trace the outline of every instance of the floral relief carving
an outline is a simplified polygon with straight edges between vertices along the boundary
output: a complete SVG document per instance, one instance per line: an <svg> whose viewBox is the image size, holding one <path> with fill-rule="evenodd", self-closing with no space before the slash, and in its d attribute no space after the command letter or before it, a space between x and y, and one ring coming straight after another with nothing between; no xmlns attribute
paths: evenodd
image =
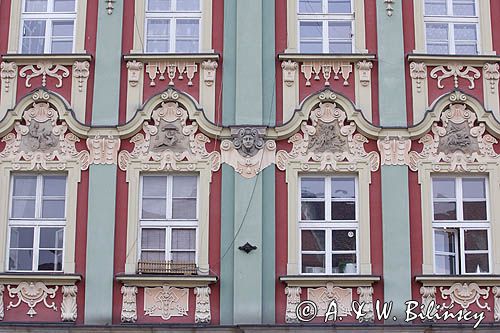
<svg viewBox="0 0 500 333"><path fill-rule="evenodd" d="M287 296L286 312L285 317L285 322L288 323L298 323L299 321L297 317L296 309L300 302L300 296L301 292L302 292L300 287L293 287L287 286L285 289L285 293Z"/></svg>
<svg viewBox="0 0 500 333"><path fill-rule="evenodd" d="M439 89L443 89L444 87L441 82L443 80L447 78L453 77L454 83L454 87L458 89L459 85L458 78L462 78L469 81L469 89L474 89L475 85L474 80L480 78L481 75L479 71L473 67L463 65L455 64L438 66L431 70L430 75L433 78L437 78L437 85ZM443 74L438 75L439 71ZM472 72L472 76L468 75Z"/></svg>
<svg viewBox="0 0 500 333"><path fill-rule="evenodd" d="M121 286L122 299L121 321L126 322L135 323L137 320L137 312L136 295L139 289L135 286Z"/></svg>
<svg viewBox="0 0 500 333"><path fill-rule="evenodd" d="M312 288L308 288L308 294L307 298L316 304L318 308L317 316L324 317L328 309L331 302L335 300L337 307L337 317L343 317L347 316L351 314L352 294L352 290L349 288L345 289L345 288L336 287L330 282L326 284L326 287Z"/></svg>
<svg viewBox="0 0 500 333"><path fill-rule="evenodd" d="M34 102L31 107L25 111L22 116L25 124L20 121L16 121L14 127L15 131L8 134L1 139L6 143L4 150L0 152L0 157L4 160L12 161L16 170L20 168L19 162L24 160L30 162L29 170L36 169L40 169L51 170L56 169L60 170L65 168L67 162L71 161L75 161L79 163L82 170L86 170L89 165L89 151L77 151L75 144L81 140L68 130L67 124L63 121L58 124L58 112L47 102ZM57 161L56 166L47 164L50 161ZM34 94L34 98L42 96L47 93Z"/></svg>
<svg viewBox="0 0 500 333"><path fill-rule="evenodd" d="M4 318L4 308L3 295L5 288L3 284L0 284L0 320L1 322Z"/></svg>
<svg viewBox="0 0 500 333"><path fill-rule="evenodd" d="M492 291L494 296L494 318L495 322L499 322L500 320L500 286L495 286Z"/></svg>
<svg viewBox="0 0 500 333"><path fill-rule="evenodd" d="M422 91L422 84L427 77L427 67L425 63L424 62L416 63L418 62L414 62L410 63L410 77L414 80L418 94Z"/></svg>
<svg viewBox="0 0 500 333"><path fill-rule="evenodd" d="M411 148L411 139L404 139L400 137L395 138L393 137L385 137L384 139L380 139L376 142L381 155L381 165L407 165L409 162L409 152Z"/></svg>
<svg viewBox="0 0 500 333"><path fill-rule="evenodd" d="M215 81L216 74L216 70L218 67L218 63L215 61L208 60L202 62L201 67L204 73L204 81L207 86L212 86Z"/></svg>
<svg viewBox="0 0 500 333"><path fill-rule="evenodd" d="M220 154L216 151L208 153L205 146L211 141L208 137L201 133L197 133L198 129L198 124L194 121L187 125L188 113L184 108L180 107L177 101L178 95L175 91L169 90L162 95L166 100L157 108L153 111L151 117L154 123L151 124L147 121L143 123L143 128L144 134L140 133L131 138L130 142L134 144L133 152L121 151L118 156L118 163L120 168L125 171L130 161L135 160L142 162L147 162L152 161L159 162L158 170L180 170L178 162L189 162L188 169L195 170L197 161L209 161L212 171L217 171L220 167Z"/></svg>
<svg viewBox="0 0 500 333"><path fill-rule="evenodd" d="M420 292L422 297L422 313L427 313L427 309L433 304L436 305L436 287L432 286L423 286L420 288ZM434 314L438 311L434 307L431 313L432 314Z"/></svg>
<svg viewBox="0 0 500 333"><path fill-rule="evenodd" d="M221 142L221 146L222 162L231 165L239 174L245 178L251 178L255 176L262 170L271 164L275 162L276 144L274 140L264 140L265 128L253 128L248 127L244 128L232 128L232 140L226 139Z"/></svg>
<svg viewBox="0 0 500 333"><path fill-rule="evenodd" d="M98 136L89 137L86 141L90 156L89 157L91 164L117 164L118 156L118 151L120 147L120 140L118 137L114 137L110 135L104 136L96 135Z"/></svg>
<svg viewBox="0 0 500 333"><path fill-rule="evenodd" d="M362 86L366 87L369 85L371 78L371 70L373 66L372 62L364 60L359 62L355 65L358 70L359 79Z"/></svg>
<svg viewBox="0 0 500 333"><path fill-rule="evenodd" d="M86 84L89 74L90 63L87 61L79 62L81 61L75 61L72 68L73 72L73 76L77 79L79 92L83 92L83 88Z"/></svg>
<svg viewBox="0 0 500 333"><path fill-rule="evenodd" d="M443 303L443 307L450 309L456 304L460 305L463 309L467 309L470 305L475 303L479 308L484 309L491 311L490 306L486 303L489 296L490 286L485 289L480 288L477 283L462 283L455 283L449 288L440 287L441 295L442 299L445 300L450 299L450 304ZM481 299L484 299L483 304L481 304Z"/></svg>
<svg viewBox="0 0 500 333"><path fill-rule="evenodd" d="M211 319L210 300L210 295L211 291L209 286L202 287L195 287L194 292L196 296L195 323L210 323Z"/></svg>
<svg viewBox="0 0 500 333"><path fill-rule="evenodd" d="M316 81L320 81L320 74L322 74L324 81L324 86L330 86L330 80L333 74L333 80L338 80L342 77L344 86L349 86L348 80L353 69L352 64L348 62L336 61L326 61L305 61L301 66L301 70L306 80L306 86L311 86L311 78Z"/></svg>
<svg viewBox="0 0 500 333"><path fill-rule="evenodd" d="M131 87L136 87L139 81L140 76L140 72L141 72L143 68L143 64L142 62L138 62L135 60L131 61L128 61L126 67L127 65L128 73L128 81Z"/></svg>
<svg viewBox="0 0 500 333"><path fill-rule="evenodd" d="M173 62L161 61L156 62L151 62L146 65L146 71L150 79L150 86L156 86L156 78L159 74L158 80L162 81L166 80L165 74L169 80L168 86L174 86L174 79L183 80L185 74L188 80L188 86L193 86L192 80L195 74L198 70L198 65L193 62L183 61Z"/></svg>
<svg viewBox="0 0 500 333"><path fill-rule="evenodd" d="M46 80L47 76L55 78L59 81L55 86L60 89L63 85L62 77L67 78L69 75L69 70L64 66L47 61L41 61L36 64L32 64L24 66L20 71L19 76L24 78L26 76L25 87L31 87L30 80L35 77L42 76L42 86L45 87L46 85ZM27 74L28 70L32 72L31 74ZM61 72L61 74L58 73Z"/></svg>
<svg viewBox="0 0 500 333"><path fill-rule="evenodd" d="M77 317L77 305L76 301L77 291L77 286L72 285L70 286L62 286L62 290L63 298L61 306L61 317L62 321L68 321L72 322L76 321Z"/></svg>
<svg viewBox="0 0 500 333"><path fill-rule="evenodd" d="M179 316L186 316L188 313L188 299L189 289L185 288L177 288L164 285L166 286L151 288L144 288L144 307L145 315L152 316L159 316L164 320L168 320L172 317Z"/></svg>
<svg viewBox="0 0 500 333"><path fill-rule="evenodd" d="M365 315L360 318L359 321L362 322L372 322L374 321L374 317L373 294L373 287L369 286L370 287L358 287L357 289L357 293L359 296L359 303L364 305L362 309Z"/></svg>
<svg viewBox="0 0 500 333"><path fill-rule="evenodd" d="M321 94L320 99L322 101L317 108L311 111L309 118L311 124L304 121L301 126L301 131L292 136L287 142L294 144L292 150L289 152L283 150L277 151L276 160L277 167L281 170L285 170L287 165L291 161L300 161L302 170L309 170L312 163L320 162L319 171L327 171L338 170L338 163L347 161L349 170L355 170L357 162L369 161L370 171L375 171L379 168L380 158L376 152L366 152L363 145L368 142L367 138L356 132L356 126L354 122L350 122L345 124L347 117L345 112L336 105L335 101L336 97L333 93L329 92Z"/></svg>
<svg viewBox="0 0 500 333"><path fill-rule="evenodd" d="M484 77L489 83L490 92L493 94L496 92L500 76L499 67L500 67L498 63L486 63L483 67L483 73Z"/></svg>
<svg viewBox="0 0 500 333"><path fill-rule="evenodd" d="M10 84L12 80L16 77L18 68L15 62L2 62L0 65L0 77L2 81L3 81L5 85L4 86L5 92L8 92L10 88Z"/></svg>
<svg viewBox="0 0 500 333"><path fill-rule="evenodd" d="M294 62L290 60L282 62L281 66L283 71L283 80L288 87L290 87L294 84L295 80L295 77L298 66L297 62Z"/></svg>
<svg viewBox="0 0 500 333"><path fill-rule="evenodd" d="M43 302L46 307L55 311L57 311L57 308L54 302L49 304L47 297L48 298L54 299L56 295L56 291L58 290L58 285L53 288L48 288L44 283L40 282L22 282L16 287L12 287L8 284L7 288L9 292L9 298L17 298L16 304L11 301L7 307L7 310L18 307L22 302L26 303L29 308L27 314L31 317L35 316L37 313L34 308L38 303Z"/></svg>

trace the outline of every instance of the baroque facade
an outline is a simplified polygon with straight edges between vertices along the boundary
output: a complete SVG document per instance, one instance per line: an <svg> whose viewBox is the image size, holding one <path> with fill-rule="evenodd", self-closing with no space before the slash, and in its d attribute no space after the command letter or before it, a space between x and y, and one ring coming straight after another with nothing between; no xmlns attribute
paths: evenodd
<svg viewBox="0 0 500 333"><path fill-rule="evenodd" d="M481 0L5 0L0 2L0 227L0 329L37 330L65 329L127 331L146 329L169 330L255 331L318 330L387 332L426 332L483 330L500 331L500 207L500 97L499 92L500 0ZM389 305L386 318L380 312Z"/></svg>

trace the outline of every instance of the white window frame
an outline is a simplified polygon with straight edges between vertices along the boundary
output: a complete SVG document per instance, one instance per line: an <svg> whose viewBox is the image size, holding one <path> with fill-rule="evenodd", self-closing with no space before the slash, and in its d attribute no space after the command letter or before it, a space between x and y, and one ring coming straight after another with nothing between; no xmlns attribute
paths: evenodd
<svg viewBox="0 0 500 333"><path fill-rule="evenodd" d="M148 173L144 173L140 175L139 217L140 223L139 221L138 246L138 259L141 260L142 248L142 230L151 228L158 229L165 229L165 260L170 262L172 249L171 246L171 233L172 229L195 229L196 234L195 251L195 264L198 265L198 256L199 248L198 244L199 230L199 222L200 176L195 173L167 173L154 174ZM197 185L196 202L196 219L172 219L172 200L173 176L193 176L197 178L196 187ZM162 220L152 219L142 219L143 187L143 176L152 177L167 177L167 182L166 203L167 207L166 212L166 219Z"/></svg>
<svg viewBox="0 0 500 333"><path fill-rule="evenodd" d="M489 186L489 181L488 176L482 175L443 175L431 175L431 205L432 223L433 231L432 236L434 259L438 251L435 248L435 231L442 230L452 229L457 237L455 245L456 249L455 256L456 256L455 269L457 275L471 275L480 274L487 275L492 274L493 268L492 263L491 220ZM486 212L488 218L484 221L465 221L463 218L463 202L464 200L462 188L462 182L464 178L468 179L475 178L484 180L485 188ZM474 272L466 273L465 253L471 253L471 250L465 251L465 243L464 232L469 230L486 230L488 240L488 262L489 272L484 272L478 273ZM457 220L434 220L434 204L435 200L433 190L433 179L453 179L455 182L455 197L457 216ZM434 260L434 273L438 275L436 267L436 260ZM477 253L485 254L485 250L477 250ZM453 200L442 198L444 199L436 202L443 201L449 202ZM466 198L467 202L476 201L472 198Z"/></svg>
<svg viewBox="0 0 500 333"><path fill-rule="evenodd" d="M300 219L297 221L299 242L298 245L298 265L300 275L358 275L360 271L359 234L359 195L358 188L359 184L357 175L340 175L308 174L303 174L299 176L298 185L298 209L297 216ZM332 273L332 256L334 253L339 254L343 254L338 251L332 251L332 232L336 230L354 230L356 234L356 273ZM300 220L302 199L301 196L301 187L302 179L308 178L323 178L325 182L325 196L323 200L310 200L312 201L325 202L325 221L311 220L304 222ZM350 200L335 199L331 197L331 180L341 178L354 178L355 194L354 203L355 201L355 220L331 220L331 202L336 201L352 201ZM325 232L325 251L306 251L302 251L302 230L321 230ZM325 269L324 273L310 273L302 272L302 254L314 254L316 253L325 255ZM352 251L346 251L346 253L352 253Z"/></svg>
<svg viewBox="0 0 500 333"><path fill-rule="evenodd" d="M6 270L12 272L63 272L65 268L65 262L64 258L65 254L66 236L67 212L68 177L66 174L54 173L35 174L27 173L11 173L10 178L11 179L9 193L9 203L8 216L9 214L6 255ZM63 243L61 248L62 256L61 270L37 270L40 247L40 229L45 227L50 228L54 228L58 227L63 228ZM32 270L9 270L10 250L11 229L14 227L20 227L33 228L34 230L32 251L33 249ZM41 218L42 200L43 177L52 175L59 176L65 176L65 213L63 218ZM33 176L37 178L35 201L35 218L12 218L12 208L14 184L13 180L17 176Z"/></svg>
<svg viewBox="0 0 500 333"><path fill-rule="evenodd" d="M52 53L51 49L53 40L52 31L53 23L59 21L73 21L72 49L70 53L75 53L76 27L78 4L79 0L75 0L75 12L55 12L51 11L43 12L26 12L25 10L26 0L22 0L22 6L21 25L19 41L19 49L22 53L22 46L24 34L24 21L29 20L36 20L45 21L45 34L44 49L43 53ZM54 0L48 0L47 5L48 10L53 8L54 4Z"/></svg>
<svg viewBox="0 0 500 333"><path fill-rule="evenodd" d="M330 39L329 37L328 30L329 22L351 22L351 53L354 52L356 35L355 32L355 22L354 5L353 0L351 0L351 14L343 13L328 13L328 0L322 0L322 14L317 13L309 14L300 13L299 10L300 0L297 0L296 8L297 14L297 49L302 53L306 53L300 49L300 22L322 22L322 53L330 53L329 46Z"/></svg>

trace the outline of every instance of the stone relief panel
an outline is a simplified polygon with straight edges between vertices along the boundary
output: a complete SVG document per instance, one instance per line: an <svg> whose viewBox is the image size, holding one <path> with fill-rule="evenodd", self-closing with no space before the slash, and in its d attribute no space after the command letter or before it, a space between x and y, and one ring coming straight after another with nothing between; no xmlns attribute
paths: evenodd
<svg viewBox="0 0 500 333"><path fill-rule="evenodd" d="M312 288L308 288L308 300L313 301L318 307L318 312L317 316L324 317L328 309L331 302L335 301L337 305L337 317L345 317L351 315L352 293L352 289L348 288L344 288L336 287L331 283L327 283L326 287Z"/></svg>
<svg viewBox="0 0 500 333"><path fill-rule="evenodd" d="M189 288L177 288L164 285L166 286L151 288L144 288L144 307L145 315L153 317L159 316L164 320L168 320L172 317L179 316L186 316L188 313L188 304Z"/></svg>
<svg viewBox="0 0 500 333"><path fill-rule="evenodd" d="M297 323L299 322L296 311L298 305L299 305L300 301L301 287L295 287L297 286L292 287L288 286L285 289L285 293L287 297L285 320L286 323Z"/></svg>
<svg viewBox="0 0 500 333"><path fill-rule="evenodd" d="M378 153L374 152L366 152L363 145L368 142L367 138L356 132L356 125L352 121L345 125L347 114L335 104L336 95L331 92L324 92L320 97L321 102L318 107L311 112L309 118L309 122L304 121L301 126L301 130L290 138L288 142L293 144L293 149L289 152L283 150L277 151L276 160L277 167L281 170L285 170L287 165L291 161L300 161L302 170L309 170L311 163L320 163L320 171L329 171L338 170L338 162L348 162L350 170L356 170L356 162L369 161L371 171L375 171L379 168L380 160Z"/></svg>
<svg viewBox="0 0 500 333"><path fill-rule="evenodd" d="M137 313L136 296L139 289L135 286L121 286L122 299L122 303L121 320L123 322L135 323L137 320Z"/></svg>
<svg viewBox="0 0 500 333"><path fill-rule="evenodd" d="M487 303L487 299L489 298L490 287L483 289L476 283L454 283L451 287L447 288L440 287L441 295L443 300L450 300L449 303L444 302L443 305L446 308L450 309L456 304L460 306L464 309L467 309L470 305L475 304L481 309L485 309L488 311L492 311Z"/></svg>
<svg viewBox="0 0 500 333"><path fill-rule="evenodd" d="M54 302L50 302L47 298L53 299L55 298L58 287L50 288L41 282L21 282L17 287L7 286L10 299L17 298L17 302L10 302L6 309L9 310L18 307L22 302L27 304L29 309L27 313L31 318L37 314L35 308L38 303L43 302L46 307L57 312L57 308Z"/></svg>

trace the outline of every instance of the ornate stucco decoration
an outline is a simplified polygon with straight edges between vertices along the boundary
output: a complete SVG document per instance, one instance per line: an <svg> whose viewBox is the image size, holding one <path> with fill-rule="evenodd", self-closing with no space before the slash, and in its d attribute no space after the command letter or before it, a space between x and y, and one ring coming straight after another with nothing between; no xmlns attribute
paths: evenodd
<svg viewBox="0 0 500 333"><path fill-rule="evenodd" d="M365 316L363 316L358 320L361 322L372 322L374 321L374 317L373 294L373 287L369 286L365 286L361 287L357 287L357 293L359 296L359 303L364 305L362 309Z"/></svg>
<svg viewBox="0 0 500 333"><path fill-rule="evenodd" d="M352 289L336 287L330 282L326 284L326 287L312 288L308 288L308 300L313 301L317 305L318 309L317 316L324 317L328 309L331 302L335 300L337 307L337 317L343 317L351 315L352 293Z"/></svg>
<svg viewBox="0 0 500 333"><path fill-rule="evenodd" d="M381 155L381 165L407 165L409 162L409 152L411 148L411 139L404 139L400 137L395 138L393 137L384 137L386 138L377 140L377 145Z"/></svg>
<svg viewBox="0 0 500 333"><path fill-rule="evenodd" d="M192 81L196 72L198 71L198 66L195 62L191 61L158 61L156 62L149 62L146 66L146 71L150 79L150 86L155 86L157 82L155 82L157 75L159 75L158 80L163 81L166 79L165 74L169 80L168 86L174 86L174 79L183 80L185 74L188 80L188 87L193 85Z"/></svg>
<svg viewBox="0 0 500 333"><path fill-rule="evenodd" d="M144 133L140 133L131 138L130 142L135 145L132 152L125 151L121 151L118 156L118 163L120 168L125 171L129 163L133 160L144 162L154 161L159 163L158 170L180 170L179 162L188 162L187 170L196 170L196 163L200 161L209 161L212 171L217 171L220 167L220 154L216 151L208 153L205 146L211 141L208 137L201 133L197 133L198 129L198 124L194 121L188 124L188 112L176 102L178 95L175 91L170 89L162 95L164 102L152 112L153 125L146 121L142 124Z"/></svg>
<svg viewBox="0 0 500 333"><path fill-rule="evenodd" d="M0 159L13 162L14 169L21 169L19 162L24 161L30 162L29 170L35 169L56 170L61 170L65 168L67 162L73 161L78 162L82 170L86 170L89 165L89 151L77 151L75 144L81 140L74 133L68 132L68 127L65 121L58 123L59 115L57 111L48 102L42 100L48 100L48 94L45 92L38 92L32 96L35 100L29 109L25 110L22 116L24 124L20 121L16 121L14 127L15 131L8 134L1 139L6 143L4 150L0 152ZM48 162L55 161L56 163L48 164Z"/></svg>
<svg viewBox="0 0 500 333"><path fill-rule="evenodd" d="M203 71L204 77L204 81L207 86L212 86L215 81L216 73L216 69L218 68L218 64L216 61L209 60L201 62L201 67Z"/></svg>
<svg viewBox="0 0 500 333"><path fill-rule="evenodd" d="M122 299L121 321L126 322L135 323L137 320L137 312L136 295L139 289L135 286L121 286Z"/></svg>
<svg viewBox="0 0 500 333"><path fill-rule="evenodd" d="M500 67L498 63L486 63L483 67L483 72L484 78L488 81L489 85L489 89L493 95L496 91L497 87L500 76L499 67Z"/></svg>
<svg viewBox="0 0 500 333"><path fill-rule="evenodd" d="M144 289L144 307L145 315L152 316L159 316L164 320L168 320L172 317L177 316L186 316L188 313L188 302L189 288L179 288L167 286L161 286L163 287L147 288Z"/></svg>
<svg viewBox="0 0 500 333"><path fill-rule="evenodd" d="M19 74L20 77L26 77L25 86L27 87L31 87L30 80L35 77L42 76L42 86L45 87L46 85L46 80L47 76L52 77L58 80L58 82L55 86L60 89L63 85L62 77L67 78L69 75L69 70L65 67L59 64L55 64L49 61L41 61L36 64L32 64L24 66L20 71ZM28 70L32 72L31 74L27 74ZM58 73L61 72L61 74Z"/></svg>
<svg viewBox="0 0 500 333"><path fill-rule="evenodd" d="M321 61L305 61L301 66L301 70L306 80L306 86L312 86L310 81L312 77L316 81L320 81L320 74L322 74L324 81L324 86L330 86L330 80L333 74L333 80L339 80L341 75L343 82L343 86L349 86L348 80L353 69L351 63L349 62L330 60L323 60Z"/></svg>
<svg viewBox="0 0 500 333"><path fill-rule="evenodd" d="M275 162L276 144L274 140L264 140L265 128L246 127L242 128L231 128L232 140L227 139L222 141L221 146L222 162L231 165L243 178L251 178L255 176L261 171L271 164Z"/></svg>
<svg viewBox="0 0 500 333"><path fill-rule="evenodd" d="M470 305L475 303L479 308L484 309L491 311L490 306L486 303L489 296L490 287L482 289L475 283L462 283L456 283L448 288L440 287L441 295L443 300L451 299L449 304L443 303L443 307L450 309L456 304L460 305L463 309L467 309ZM482 305L481 302L482 298L484 301Z"/></svg>
<svg viewBox="0 0 500 333"><path fill-rule="evenodd" d="M210 300L210 295L211 291L209 286L204 286L202 287L195 287L194 292L196 296L195 322L196 323L210 323L211 319Z"/></svg>
<svg viewBox="0 0 500 333"><path fill-rule="evenodd" d="M61 317L62 321L68 321L72 322L76 321L77 317L77 304L76 300L77 292L77 286L72 285L70 286L62 286L62 290L63 298L61 305Z"/></svg>
<svg viewBox="0 0 500 333"><path fill-rule="evenodd" d="M300 302L301 287L293 287L287 286L285 289L285 293L287 296L286 312L285 317L285 322L288 323L297 323L299 322L296 311L297 307Z"/></svg>
<svg viewBox="0 0 500 333"><path fill-rule="evenodd" d="M423 286L420 288L420 292L422 299L422 304L423 308L422 309L422 313L427 313L427 310L431 304L437 305L436 304L436 287L432 286ZM431 313L431 314L435 314L437 311L435 307Z"/></svg>
<svg viewBox="0 0 500 333"><path fill-rule="evenodd" d="M53 288L48 288L44 283L40 282L22 282L16 287L12 287L8 284L7 288L9 292L9 298L17 298L16 304L11 301L7 307L7 310L18 307L22 301L28 305L29 309L27 313L30 317L32 317L37 314L34 308L39 303L43 301L44 305L49 309L54 309L52 310L57 311L57 307L53 301L50 305L47 298L55 299L56 293L58 289L58 285Z"/></svg>
<svg viewBox="0 0 500 333"><path fill-rule="evenodd" d="M18 68L15 62L2 62L0 65L0 77L1 79L4 83L4 89L6 93L9 91L10 86L10 82L16 77Z"/></svg>
<svg viewBox="0 0 500 333"><path fill-rule="evenodd" d="M87 138L86 142L89 150L91 164L117 164L118 156L118 151L120 147L120 138L111 136L112 135L104 136L97 135L92 137Z"/></svg>
<svg viewBox="0 0 500 333"><path fill-rule="evenodd" d="M432 134L427 134L418 141L423 144L423 148L421 152L410 151L409 156L409 166L412 171L417 171L420 163L425 162L432 162L434 170L438 171L443 168L438 164L442 162L449 164L449 171L469 171L469 165L474 163L479 164L479 170L484 169L480 165L498 157L493 148L493 144L497 143L497 140L489 134L485 134L486 127L484 123L475 124L477 117L475 113L468 108L466 104L454 103L467 100L465 95L458 93L449 96L452 102L446 110L442 112L440 118L441 122L434 122L432 126Z"/></svg>
<svg viewBox="0 0 500 333"><path fill-rule="evenodd" d="M140 76L140 72L142 71L143 67L143 63L135 60L131 61L128 61L126 67L127 65L128 73L128 81L130 85L130 86L134 87L138 84Z"/></svg>
<svg viewBox="0 0 500 333"><path fill-rule="evenodd" d="M283 80L288 87L290 87L294 84L295 80L295 77L298 66L297 62L294 62L290 60L286 61L283 61L281 65L283 72Z"/></svg>
<svg viewBox="0 0 500 333"><path fill-rule="evenodd" d="M115 4L116 0L105 0L106 2L106 6L107 14L110 15L113 13L114 7L114 2Z"/></svg>
<svg viewBox="0 0 500 333"><path fill-rule="evenodd" d="M0 320L1 322L4 318L4 307L3 296L4 290L5 288L3 284L0 284Z"/></svg>
<svg viewBox="0 0 500 333"><path fill-rule="evenodd" d="M347 162L347 169L351 171L356 170L356 162L368 161L370 166L370 171L375 171L379 168L380 156L375 152L366 152L363 145L368 142L367 138L356 132L356 124L352 121L345 125L347 117L345 112L337 106L335 102L336 96L331 92L325 92L320 97L321 102L317 108L311 111L309 116L310 124L304 120L301 125L301 131L292 136L287 142L294 144L292 150L289 152L283 150L277 151L276 160L277 167L281 170L286 170L287 164L291 161L295 161L300 162L301 170L309 170L311 163L320 163L319 171L330 171L339 170L339 162Z"/></svg>
<svg viewBox="0 0 500 333"><path fill-rule="evenodd" d="M494 296L494 319L497 323L498 322L500 321L500 286L495 286L492 291Z"/></svg>
<svg viewBox="0 0 500 333"><path fill-rule="evenodd" d="M427 76L427 67L425 63L424 62L416 63L418 62L414 62L410 63L410 77L414 80L418 94L422 91L422 85Z"/></svg>
<svg viewBox="0 0 500 333"><path fill-rule="evenodd" d="M365 60L361 61L356 64L356 69L357 67L360 82L362 86L366 87L370 84L371 76L371 70L373 66L373 63L369 61Z"/></svg>
<svg viewBox="0 0 500 333"><path fill-rule="evenodd" d="M89 76L90 71L89 73L90 63L87 61L75 61L72 68L73 72L73 76L77 79L78 85L78 89L81 93L83 90L83 88Z"/></svg>
<svg viewBox="0 0 500 333"><path fill-rule="evenodd" d="M433 78L437 78L437 85L439 89L443 89L444 87L441 82L444 79L448 78L453 77L454 83L454 87L458 89L459 85L458 78L462 78L469 81L469 89L474 89L475 85L474 80L479 79L481 75L479 71L473 67L469 66L462 65L456 64L446 65L438 66L431 70L430 75ZM438 75L439 71L443 74ZM472 72L472 76L468 75Z"/></svg>
<svg viewBox="0 0 500 333"><path fill-rule="evenodd" d="M384 0L384 2L386 5L386 10L387 16L391 17L393 14L394 10L393 6L395 1L393 0Z"/></svg>

